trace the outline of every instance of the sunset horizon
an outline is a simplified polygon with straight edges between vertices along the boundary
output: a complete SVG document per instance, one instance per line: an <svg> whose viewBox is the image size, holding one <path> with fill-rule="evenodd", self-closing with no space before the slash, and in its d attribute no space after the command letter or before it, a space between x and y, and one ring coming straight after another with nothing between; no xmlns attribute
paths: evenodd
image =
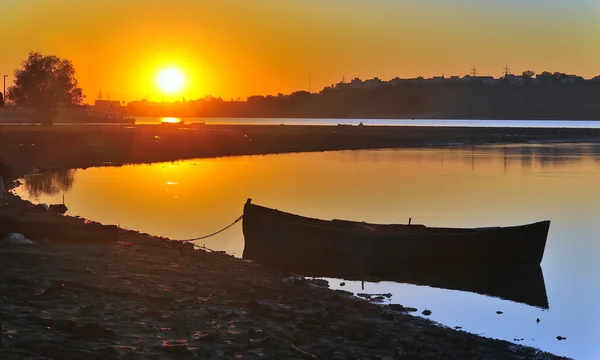
<svg viewBox="0 0 600 360"><path fill-rule="evenodd" d="M596 305L600 295L599 231L600 119L600 0L512 0L3 0L0 6L3 45L0 60L0 227L0 292L0 359L161 359L165 358L264 359L600 359Z"/></svg>
<svg viewBox="0 0 600 360"><path fill-rule="evenodd" d="M32 50L71 60L87 103L93 103L100 91L113 99L128 102L147 98L151 101L197 99L210 95L228 100L256 95L285 94L300 90L317 91L325 87L357 76L364 80L377 77L381 79L468 75L474 65L478 75L501 77L506 64L514 75L526 70L560 72L591 78L599 75L600 50L593 48L600 26L594 20L600 12L600 6L583 0L565 4L536 1L527 4L466 1L459 5L433 0L426 3L414 1L392 4L386 1L352 1L343 5L330 1L319 3L292 1L281 4L259 1L249 4L236 0L219 4L178 0L167 8L157 1L130 1L125 6L116 1L77 3L67 0L59 0L51 5L38 0L25 3L2 5L4 14L3 33L20 33L6 39L0 67L7 77L7 86L12 83L14 71ZM177 69L186 81L177 91L166 91L158 85L157 76L166 69Z"/></svg>

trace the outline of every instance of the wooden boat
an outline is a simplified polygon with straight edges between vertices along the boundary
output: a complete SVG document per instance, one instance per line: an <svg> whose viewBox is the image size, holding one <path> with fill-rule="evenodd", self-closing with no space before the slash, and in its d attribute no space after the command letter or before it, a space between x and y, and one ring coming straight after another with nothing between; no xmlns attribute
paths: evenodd
<svg viewBox="0 0 600 360"><path fill-rule="evenodd" d="M448 228L428 227L418 224L392 224L386 225L340 220L324 220L305 217L253 204L249 198L244 207L243 230L245 241L243 257L265 265L289 271L299 271L317 266L323 272L336 272L359 276L369 275L376 276L414 269L454 267L539 266L543 257L550 221L542 221L520 226L473 228Z"/></svg>

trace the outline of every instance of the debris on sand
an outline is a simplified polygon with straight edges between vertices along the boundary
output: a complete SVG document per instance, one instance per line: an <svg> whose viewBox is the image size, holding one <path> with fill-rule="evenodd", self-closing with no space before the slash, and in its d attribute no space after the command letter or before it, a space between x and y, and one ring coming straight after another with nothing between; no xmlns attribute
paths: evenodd
<svg viewBox="0 0 600 360"><path fill-rule="evenodd" d="M211 341L216 339L218 336L218 330L215 330L211 332L203 332L199 331L193 334L191 338L193 340Z"/></svg>
<svg viewBox="0 0 600 360"><path fill-rule="evenodd" d="M356 296L369 300L369 301L378 302L384 301L385 299L389 299L392 297L392 293L378 294L377 294L357 293Z"/></svg>
<svg viewBox="0 0 600 360"><path fill-rule="evenodd" d="M4 240L13 244L22 245L32 245L36 243L31 240L27 239L23 234L17 233L9 233L5 238Z"/></svg>

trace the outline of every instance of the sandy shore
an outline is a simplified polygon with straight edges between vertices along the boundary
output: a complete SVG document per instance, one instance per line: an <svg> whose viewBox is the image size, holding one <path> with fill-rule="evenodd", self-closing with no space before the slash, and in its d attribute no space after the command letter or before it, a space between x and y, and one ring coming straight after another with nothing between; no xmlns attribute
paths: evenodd
<svg viewBox="0 0 600 360"><path fill-rule="evenodd" d="M406 314L397 307L381 307L353 297L349 293L338 291L223 254L194 250L189 245L122 230L117 241L63 240L59 237L46 242L40 237L36 245L16 245L0 240L0 271L2 275L0 307L3 346L0 350L1 359L178 359L182 358L345 359L543 359L559 357L502 341L488 339L443 327L421 318ZM224 127L181 130L150 126L130 129L120 128L71 129L59 128L2 129L0 144L6 171L16 176L34 168L92 166L113 163L169 160L183 158L304 150L316 150L310 144L321 144L317 149L366 147L415 146L420 142L448 141L454 134L445 129L431 137L384 129L362 136L354 136L355 129L322 128L254 127ZM62 223L67 229L73 222L82 223L84 219L48 214L34 214L28 203L9 194L0 210L0 216L17 216Z"/></svg>

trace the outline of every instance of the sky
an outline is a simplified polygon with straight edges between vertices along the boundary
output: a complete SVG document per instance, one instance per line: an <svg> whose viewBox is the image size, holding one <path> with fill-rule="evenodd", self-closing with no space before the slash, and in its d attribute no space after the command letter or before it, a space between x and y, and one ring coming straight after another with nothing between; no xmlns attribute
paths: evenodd
<svg viewBox="0 0 600 360"><path fill-rule="evenodd" d="M147 98L152 101L201 98L210 95L226 99L307 90L316 91L345 79L378 77L385 80L398 77L466 75L474 65L480 75L500 76L506 64L514 74L527 70L571 73L590 78L600 74L600 2L596 0L335 0L126 0L22 0L16 1L0 0L0 31L4 36L0 62L0 70L9 75L6 86L13 81L13 73L31 50L72 60L88 104L97 99L99 90L113 100L130 101ZM178 69L185 77L184 88L168 94L157 85L157 75L166 68Z"/></svg>

